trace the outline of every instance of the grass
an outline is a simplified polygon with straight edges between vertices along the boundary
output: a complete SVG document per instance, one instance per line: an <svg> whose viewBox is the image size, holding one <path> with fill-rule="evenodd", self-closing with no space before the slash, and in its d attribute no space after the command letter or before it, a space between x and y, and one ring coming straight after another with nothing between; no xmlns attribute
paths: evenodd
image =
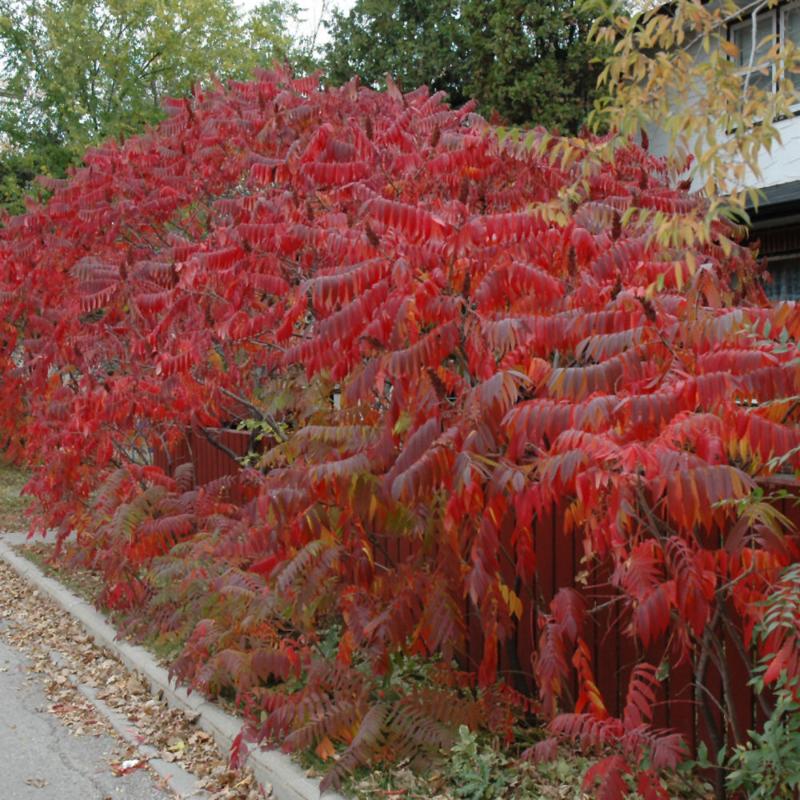
<svg viewBox="0 0 800 800"><path fill-rule="evenodd" d="M43 542L30 542L15 548L18 553L34 563L46 574L58 580L85 600L93 603L101 587L100 577L84 570L58 568L51 562L54 546ZM21 496L21 491L29 477L26 472L6 463L0 457L0 531L26 531L29 526L25 511L29 503L28 499Z"/></svg>
<svg viewBox="0 0 800 800"><path fill-rule="evenodd" d="M52 562L54 545L42 542L30 542L13 548L17 553L32 562L46 575L53 578L74 593L91 604L94 604L102 587L102 581L99 575L90 571L75 568L65 569Z"/></svg>
<svg viewBox="0 0 800 800"><path fill-rule="evenodd" d="M7 464L0 457L0 530L21 531L28 529L28 521L24 512L28 505L28 500L22 497L20 493L28 478L27 473Z"/></svg>
<svg viewBox="0 0 800 800"><path fill-rule="evenodd" d="M77 567L73 564L68 564L63 561L65 551L62 550L61 558L54 559L55 551L55 543L32 540L12 547L14 551L35 565L47 576L57 581L82 599L93 605L105 615L113 625L120 620L114 620L113 614L105 607L97 603L103 587L103 579L99 572ZM181 651L184 641L164 641L156 635L136 641L154 655L158 662L168 666ZM234 705L230 704L226 708L231 711Z"/></svg>

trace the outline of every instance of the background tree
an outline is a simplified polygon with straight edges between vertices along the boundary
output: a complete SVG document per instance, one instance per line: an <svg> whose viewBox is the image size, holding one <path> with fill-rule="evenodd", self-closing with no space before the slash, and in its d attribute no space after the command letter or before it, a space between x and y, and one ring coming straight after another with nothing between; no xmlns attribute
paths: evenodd
<svg viewBox="0 0 800 800"><path fill-rule="evenodd" d="M579 10L576 0L559 0L553 3L519 0L429 0L407 0L397 3L386 0L358 0L347 15L335 11L330 25L331 41L326 47L326 71L333 82L343 83L355 73L370 85L380 85L387 72L408 90L423 84L447 92L451 104L458 105L475 96L483 112L496 111L510 123L534 122L572 132L579 128L592 106L597 73L591 62L602 50L601 46L587 42L593 16Z"/></svg>
<svg viewBox="0 0 800 800"><path fill-rule="evenodd" d="M243 16L232 0L0 0L0 204L13 211L22 208L22 193L37 174L61 175L91 143L110 137L126 136L161 118L160 97L185 94L194 82L214 74L223 77L248 77L254 67L294 55L286 23L297 11L291 0L267 0Z"/></svg>

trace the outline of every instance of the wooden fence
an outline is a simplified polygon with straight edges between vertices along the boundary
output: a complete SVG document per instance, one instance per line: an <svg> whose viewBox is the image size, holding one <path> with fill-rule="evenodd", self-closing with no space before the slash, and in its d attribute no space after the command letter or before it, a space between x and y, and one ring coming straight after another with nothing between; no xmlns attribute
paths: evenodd
<svg viewBox="0 0 800 800"><path fill-rule="evenodd" d="M584 637L592 652L596 681L611 714L621 715L633 666L643 658L656 666L661 662L666 643L657 643L644 650L626 631L631 620L621 612L617 591L609 584L609 572L588 572L581 562L582 544L574 535L564 533L561 514L555 508L551 518L539 520L534 533L538 575L532 585L524 586L516 579L510 540L502 542L501 568L507 585L513 587L522 600L523 614L512 639L500 646L499 663L501 671L517 689L530 693L535 691L531 663L539 628L538 615L547 611L553 595L560 587L577 586L595 608L588 618ZM699 743L704 741L712 754L716 751L715 738L734 727L740 738L764 721L765 713L748 682L748 667L740 645L720 626L718 632L728 673L724 677L711 661L706 668L705 685L711 697L705 711L697 701L694 677L689 663L673 665L658 686L654 725L679 731L694 753ZM198 486L238 471L238 462L197 433L190 432L172 457L171 466L192 460ZM484 645L477 616L467 602L466 613L468 625L464 656L469 667L477 669ZM212 435L231 452L244 455L251 445L247 433L217 429ZM401 560L409 554L410 543L388 538L380 544L387 562ZM791 500L780 500L780 510L796 523L800 523L800 514ZM781 488L796 493L799 485L794 479L773 478L769 488ZM729 680L733 705L725 708L723 679ZM727 614L739 631L741 626L733 608ZM156 461L165 468L171 465L162 453Z"/></svg>
<svg viewBox="0 0 800 800"><path fill-rule="evenodd" d="M194 467L194 481L196 486L201 486L223 477L237 474L241 467L240 463L237 459L246 455L252 448L250 434L246 432L226 429L206 429L206 436L194 429L187 429L170 454L159 448L154 449L154 463L170 475L179 464L192 463ZM233 487L231 494L234 501L240 499L237 487Z"/></svg>

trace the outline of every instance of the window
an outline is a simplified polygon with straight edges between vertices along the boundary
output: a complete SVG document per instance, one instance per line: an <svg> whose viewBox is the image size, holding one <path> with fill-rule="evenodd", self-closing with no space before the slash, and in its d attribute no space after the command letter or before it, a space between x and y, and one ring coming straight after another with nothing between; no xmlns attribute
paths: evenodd
<svg viewBox="0 0 800 800"><path fill-rule="evenodd" d="M782 45L786 42L792 43L795 47L800 48L800 2L795 2L780 8L780 40ZM797 76L795 75L793 79L797 89Z"/></svg>
<svg viewBox="0 0 800 800"><path fill-rule="evenodd" d="M788 300L800 300L800 255L794 254L781 257L769 257L767 270L772 280L765 284L765 291L770 300L774 302Z"/></svg>
<svg viewBox="0 0 800 800"><path fill-rule="evenodd" d="M733 58L742 76L747 76L748 85L767 91L774 91L779 77L774 60L770 59L770 52L776 44L783 45L788 42L800 50L800 0L792 1L761 13L755 16L748 15L728 28L728 40L737 47L738 54ZM800 80L795 74L794 81L800 84ZM800 104L793 109L800 109Z"/></svg>
<svg viewBox="0 0 800 800"><path fill-rule="evenodd" d="M800 3L795 3L781 8L781 41L790 41L796 46L800 46Z"/></svg>
<svg viewBox="0 0 800 800"><path fill-rule="evenodd" d="M738 48L738 53L734 60L740 68L743 76L749 76L748 85L768 91L774 90L775 74L775 66L774 62L764 63L774 44L777 30L777 13L773 10L747 19L732 26L729 30L729 39ZM796 13L791 16L796 24L800 23L800 14ZM796 6L796 10L800 12L800 6Z"/></svg>

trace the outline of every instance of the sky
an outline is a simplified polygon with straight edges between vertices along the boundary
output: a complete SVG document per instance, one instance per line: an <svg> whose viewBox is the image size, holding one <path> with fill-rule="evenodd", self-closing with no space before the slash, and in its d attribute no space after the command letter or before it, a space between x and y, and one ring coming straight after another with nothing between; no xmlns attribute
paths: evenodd
<svg viewBox="0 0 800 800"><path fill-rule="evenodd" d="M301 9L300 15L302 19L300 26L297 32L300 35L313 35L315 30L319 27L317 35L317 45L327 40L326 29L318 24L322 13L330 14L330 10L334 7L344 12L348 11L353 5L356 0L296 0ZM238 0L240 7L247 9L257 4L258 0Z"/></svg>
<svg viewBox="0 0 800 800"><path fill-rule="evenodd" d="M352 6L355 0L299 0L298 4L302 9L301 15L304 19L299 33L306 35L311 35L317 27L321 16L326 11L329 15L331 7L336 7L339 11L347 12ZM318 35L318 43L327 39L325 27L320 25Z"/></svg>

